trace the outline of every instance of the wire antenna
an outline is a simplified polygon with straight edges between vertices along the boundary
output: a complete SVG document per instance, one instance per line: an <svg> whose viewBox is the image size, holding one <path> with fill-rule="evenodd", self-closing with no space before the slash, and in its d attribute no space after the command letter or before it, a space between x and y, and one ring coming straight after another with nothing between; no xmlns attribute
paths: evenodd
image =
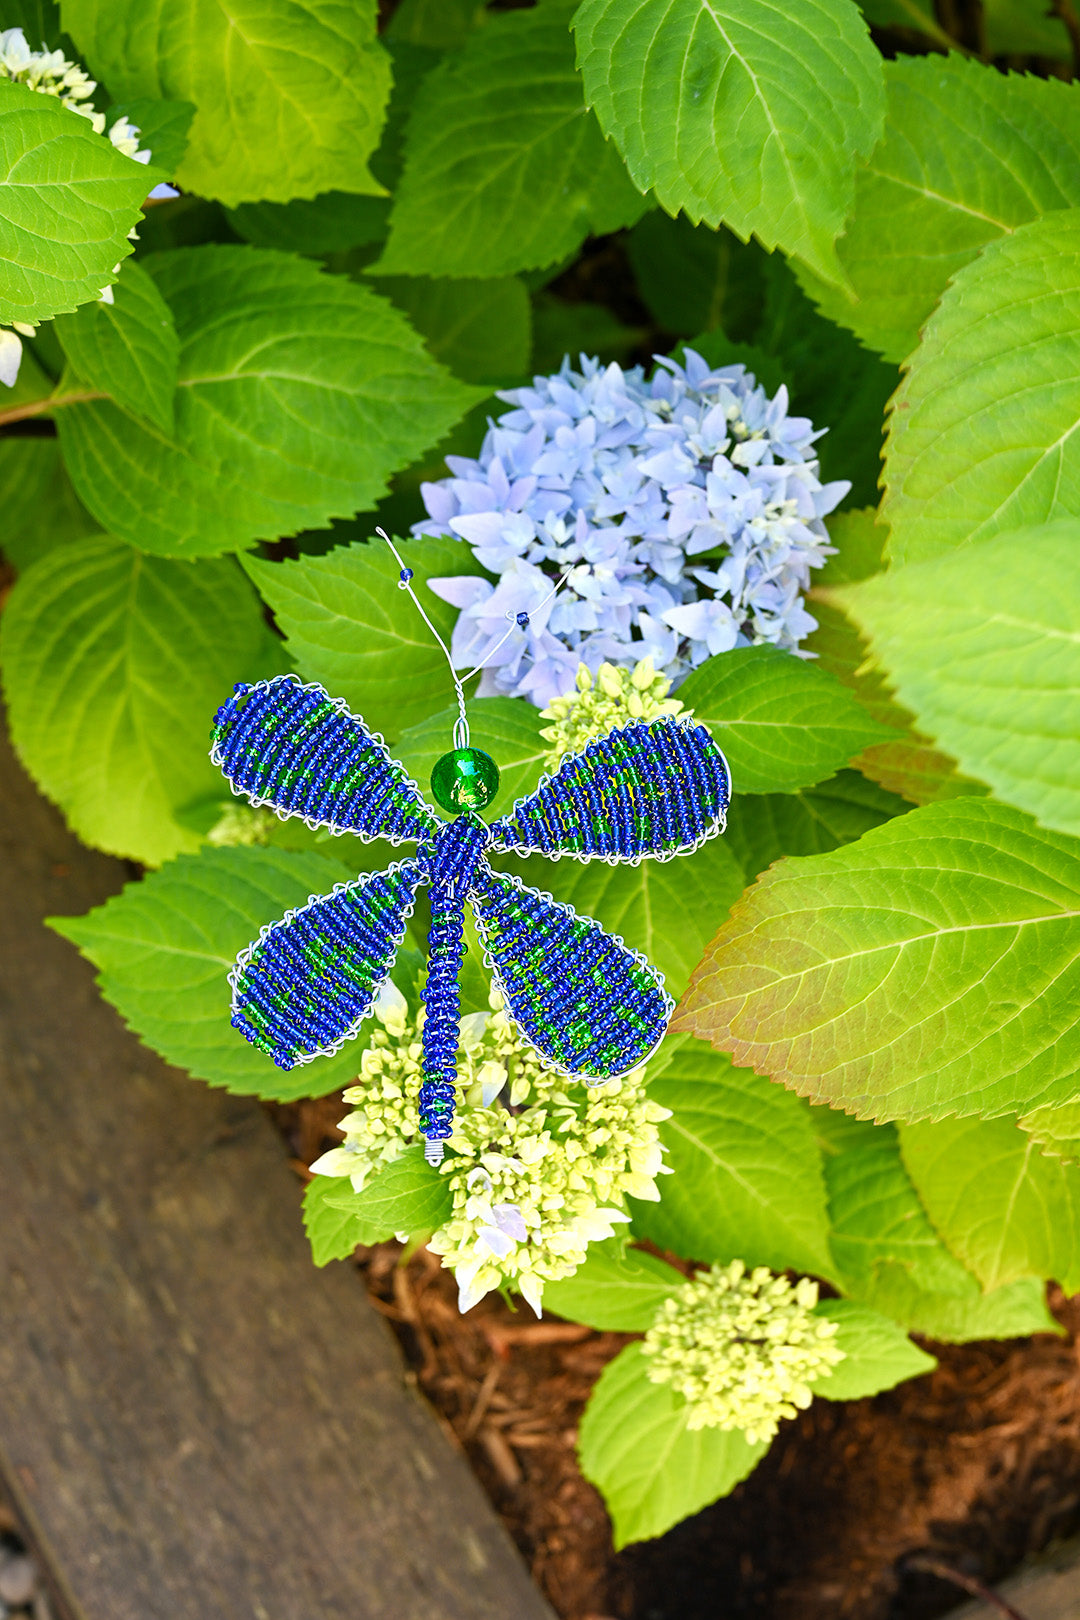
<svg viewBox="0 0 1080 1620"><path fill-rule="evenodd" d="M375 533L385 541L399 565L400 573L398 588L407 591L421 617L444 654L455 690L459 714L452 734L455 749L469 747L470 734L466 711L464 684L488 666L495 655L516 630L523 630L528 626L531 615L523 611L515 615L508 613L509 628L489 651L486 659L459 678L448 647L426 611L412 585L413 571L405 562L391 539L382 527L376 527ZM573 567L566 569L549 592L532 611L537 613L551 602L570 576Z"/></svg>

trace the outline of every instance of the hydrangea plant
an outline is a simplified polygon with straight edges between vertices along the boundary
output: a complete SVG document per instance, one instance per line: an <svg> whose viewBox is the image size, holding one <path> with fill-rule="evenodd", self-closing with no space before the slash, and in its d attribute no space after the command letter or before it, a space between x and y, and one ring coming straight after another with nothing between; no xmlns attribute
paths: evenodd
<svg viewBox="0 0 1080 1620"><path fill-rule="evenodd" d="M0 660L12 738L23 764L84 840L143 868L105 908L56 923L98 967L103 992L147 1045L209 1084L280 1100L348 1092L346 1135L310 1182L305 1217L320 1264L399 1233L437 1246L470 1304L486 1289L521 1290L544 1310L633 1336L598 1380L581 1426L581 1465L605 1494L619 1543L658 1533L732 1488L764 1452L767 1422L749 1385L765 1354L729 1337L733 1304L803 1329L845 1356L804 1388L826 1400L870 1393L929 1366L908 1333L956 1342L1052 1330L1044 1282L1080 1289L1075 917L1080 909L1080 734L1064 695L1077 690L1077 458L1072 311L1080 302L1080 130L1068 32L1058 20L985 6L985 61L960 52L923 5L895 32L888 4L551 0L529 7L259 0L268 33L298 47L270 53L209 7L198 30L146 28L144 0L64 1L10 0L0 16L0 488L5 564ZM727 835L668 867L516 869L649 954L681 1001L674 1029L643 1075L592 1094L545 1074L509 1042L475 951L466 959L462 1123L442 1173L431 1175L414 1140L409 1086L420 1007L389 1002L358 1045L284 1076L230 1027L225 967L266 922L386 859L358 842L223 803L206 731L231 684L290 669L345 696L422 779L447 746L454 715L443 659L371 538L377 521L399 538L434 626L466 666L507 637L468 704L474 736L503 770L504 809L582 740L626 719L692 712L725 747L735 784ZM699 1382L741 1427L691 1426ZM147 186L174 177L181 192L146 211Z"/></svg>
<svg viewBox="0 0 1080 1620"><path fill-rule="evenodd" d="M31 50L22 27L15 26L0 32L0 77L44 95L57 98L61 105L86 118L97 135L106 133L106 114L95 109L92 98L98 84L78 64L67 59L61 50ZM22 359L22 338L33 336L37 322L13 321L9 327L0 326L0 382L9 388L15 386ZM107 131L108 138L115 149L137 162L148 165L152 155L149 149L140 147L140 129L123 114L114 119ZM148 192L154 198L176 197L177 192L164 182L160 182ZM113 303L112 285L105 285L100 294L102 302ZM134 227L128 235L135 238Z"/></svg>

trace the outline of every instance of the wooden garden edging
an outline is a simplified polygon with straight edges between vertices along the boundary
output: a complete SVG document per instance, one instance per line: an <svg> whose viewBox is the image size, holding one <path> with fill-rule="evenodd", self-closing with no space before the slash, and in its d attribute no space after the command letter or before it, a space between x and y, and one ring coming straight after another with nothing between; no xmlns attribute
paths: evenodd
<svg viewBox="0 0 1080 1620"><path fill-rule="evenodd" d="M121 1027L72 947L41 925L45 915L81 913L117 890L127 875L119 862L83 849L28 783L2 739L0 761L0 1470L69 1620L550 1620L551 1614L470 1472L404 1379L395 1344L345 1265L314 1271L299 1220L300 1193L273 1128L256 1103L210 1090L162 1064Z"/></svg>

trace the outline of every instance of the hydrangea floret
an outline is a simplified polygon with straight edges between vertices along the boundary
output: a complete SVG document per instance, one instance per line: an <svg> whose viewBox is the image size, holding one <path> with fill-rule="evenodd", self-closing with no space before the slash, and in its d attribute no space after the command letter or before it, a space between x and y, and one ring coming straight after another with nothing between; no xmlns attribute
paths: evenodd
<svg viewBox="0 0 1080 1620"><path fill-rule="evenodd" d="M206 834L207 843L217 847L241 847L264 846L270 843L272 830L281 824L274 812L264 807L252 807L235 800L222 802L218 819Z"/></svg>
<svg viewBox="0 0 1080 1620"><path fill-rule="evenodd" d="M625 1196L657 1200L656 1177L665 1170L657 1126L670 1112L645 1097L643 1070L592 1088L573 1082L546 1066L536 1050L520 1038L493 991L490 1012L475 1012L462 1019L458 1087L461 1104L442 1169L453 1195L452 1215L427 1244L456 1275L462 1312L504 1285L523 1295L539 1316L545 1283L571 1275L584 1260L588 1244L612 1236L618 1223L628 1221ZM402 992L388 984L375 1007L378 1027L361 1059L360 1083L343 1093L352 1110L340 1123L346 1139L311 1165L317 1174L349 1176L356 1191L409 1143L421 1140L417 1101L421 1077L423 1011L412 1017Z"/></svg>
<svg viewBox="0 0 1080 1620"><path fill-rule="evenodd" d="M683 712L684 704L668 695L671 685L669 678L656 672L650 658L639 660L632 670L603 662L594 676L586 664L579 665L573 689L564 695L556 698L542 711L541 718L552 722L539 733L552 746L544 761L544 770L554 772L567 755L583 750L589 742L634 721L651 722L664 716L674 716Z"/></svg>
<svg viewBox="0 0 1080 1620"><path fill-rule="evenodd" d="M751 1443L768 1441L777 1433L779 1422L811 1404L813 1383L828 1375L846 1354L835 1342L837 1323L812 1313L818 1301L818 1284L805 1276L794 1284L763 1266L748 1272L744 1262L736 1259L728 1265L699 1273L665 1300L643 1342L649 1380L669 1384L688 1402L687 1429L741 1429Z"/></svg>
<svg viewBox="0 0 1080 1620"><path fill-rule="evenodd" d="M13 27L0 32L0 76L37 92L57 98L62 105L86 118L98 135L106 132L106 115L96 110L91 99L98 85L79 65L69 60L58 50L31 50L21 27ZM0 328L0 383L12 388L17 379L22 357L21 336L33 336L37 323L14 322L8 327ZM123 154L142 164L150 163L151 150L140 148L140 128L122 115L108 129L108 139ZM171 187L162 183L151 190L149 196L153 198L173 197L179 194ZM113 303L112 286L101 290L101 302Z"/></svg>
<svg viewBox="0 0 1080 1620"><path fill-rule="evenodd" d="M654 375L587 358L498 396L514 408L491 422L478 459L448 457L449 477L421 486L429 518L413 527L416 534L459 536L496 581L473 575L430 580L431 589L460 610L451 645L455 664L466 668L492 660L481 676L480 695L521 695L542 707L571 688L580 662L595 672L603 662L631 668L645 657L675 681L712 654L764 641L794 651L816 623L803 604L811 573L831 551L823 521L851 487L846 482L820 483L811 421L789 415L786 387L770 398L742 364L714 368L688 348L681 363L660 356ZM530 619L495 647L522 612ZM551 583L565 573L567 582L550 602Z"/></svg>

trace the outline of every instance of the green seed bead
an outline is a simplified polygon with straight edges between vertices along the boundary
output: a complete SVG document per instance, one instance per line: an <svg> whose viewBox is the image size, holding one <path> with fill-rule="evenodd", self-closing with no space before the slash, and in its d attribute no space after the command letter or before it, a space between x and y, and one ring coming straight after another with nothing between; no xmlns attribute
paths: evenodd
<svg viewBox="0 0 1080 1620"><path fill-rule="evenodd" d="M430 783L432 795L440 807L453 814L469 810L481 810L491 802L498 790L500 778L499 770L493 759L483 751L471 747L454 750L442 756L436 763L431 774Z"/></svg>

